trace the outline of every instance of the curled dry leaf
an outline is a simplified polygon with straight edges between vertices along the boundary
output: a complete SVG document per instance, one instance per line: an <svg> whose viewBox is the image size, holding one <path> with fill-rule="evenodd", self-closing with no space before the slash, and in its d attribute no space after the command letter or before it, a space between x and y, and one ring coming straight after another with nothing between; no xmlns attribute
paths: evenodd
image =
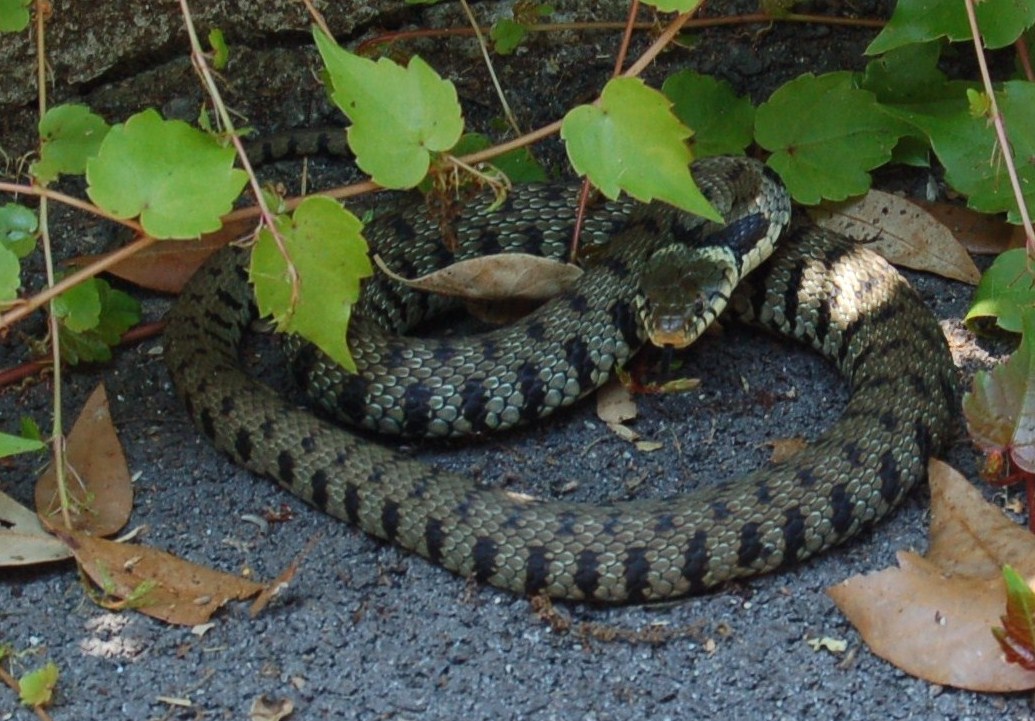
<svg viewBox="0 0 1035 721"><path fill-rule="evenodd" d="M27 565L70 558L72 554L62 542L51 535L44 529L35 513L15 501L9 496L0 491L0 567Z"/></svg>
<svg viewBox="0 0 1035 721"><path fill-rule="evenodd" d="M66 475L73 528L99 536L113 535L125 525L132 510L133 494L131 479L124 453L113 426L105 389L102 383L93 392L87 401L67 438L66 455L69 471ZM35 497L37 511L45 521L56 518L61 511L54 468L50 465L36 484Z"/></svg>
<svg viewBox="0 0 1035 721"><path fill-rule="evenodd" d="M860 199L829 204L810 209L809 214L818 225L846 235L861 242L872 243L871 247L894 264L935 274L976 285L980 279L980 272L967 252L950 230L917 204L896 195L876 190L872 190Z"/></svg>
<svg viewBox="0 0 1035 721"><path fill-rule="evenodd" d="M578 266L537 256L520 253L504 253L457 262L440 270L411 280L400 276L387 268L379 256L374 256L375 262L381 270L393 279L415 289L470 300L543 300L553 297L568 287L581 276L582 271Z"/></svg>
<svg viewBox="0 0 1035 721"><path fill-rule="evenodd" d="M290 699L272 699L264 695L254 700L249 711L249 721L280 721L288 717L293 711L293 704Z"/></svg>
<svg viewBox="0 0 1035 721"><path fill-rule="evenodd" d="M639 440L639 434L631 428L624 425L625 422L636 418L638 413L636 403L628 387L616 378L612 379L596 392L596 412L599 419L606 423L609 429L625 441L633 442Z"/></svg>
<svg viewBox="0 0 1035 721"><path fill-rule="evenodd" d="M948 465L932 459L929 467L932 497L932 525L930 550L925 558L911 552L898 553L899 567L852 578L827 591L873 652L907 672L931 682L979 691L1007 692L1035 688L1035 673L1007 662L991 631L1000 621L1006 607L1006 594L1000 568L1005 564L1013 565L1031 583L1035 576L1035 537L1004 516L999 509L985 501L978 490Z"/></svg>
<svg viewBox="0 0 1035 721"><path fill-rule="evenodd" d="M264 587L258 583L191 563L154 548L113 542L79 533L55 528L54 532L71 549L82 568L115 606L134 608L145 614L174 624L194 626L207 622L215 611L229 601L249 598L259 593Z"/></svg>

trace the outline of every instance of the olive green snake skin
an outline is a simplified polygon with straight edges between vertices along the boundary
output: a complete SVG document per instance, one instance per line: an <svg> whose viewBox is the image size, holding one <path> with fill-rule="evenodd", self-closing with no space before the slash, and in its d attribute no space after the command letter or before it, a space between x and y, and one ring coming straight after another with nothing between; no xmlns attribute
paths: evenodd
<svg viewBox="0 0 1035 721"><path fill-rule="evenodd" d="M787 566L846 540L886 515L926 474L928 459L948 443L956 410L956 372L938 323L901 276L877 255L812 226L792 223L772 258L742 282L730 305L739 317L811 346L833 362L850 383L851 396L838 423L786 461L672 499L623 501L597 505L530 498L425 465L301 410L241 370L238 357L241 338L255 313L245 271L246 252L221 250L195 275L171 313L166 334L166 359L176 386L198 428L237 463L274 481L324 511L460 574L513 592L601 602L641 602L700 592L722 582ZM413 324L433 301L407 293L383 277L372 279L351 325L349 341L362 372L342 379L317 352L303 351L299 360L306 387L330 411L368 429L406 435L477 433L532 421L573 402L603 383L644 341L638 317L638 272L659 243L717 238L724 244L765 242L781 233L790 205L760 164L740 158L695 162L694 177L729 223L724 230L661 206L607 203L593 213L583 236L589 240L615 235L576 285L517 323L485 334L456 339L412 339L394 333ZM574 193L550 187L516 190L497 213L475 206L455 223L462 258L481 245L493 252L531 245L561 249L567 244ZM417 208L385 217L367 237L396 272L412 277L450 259L436 238L439 227Z"/></svg>

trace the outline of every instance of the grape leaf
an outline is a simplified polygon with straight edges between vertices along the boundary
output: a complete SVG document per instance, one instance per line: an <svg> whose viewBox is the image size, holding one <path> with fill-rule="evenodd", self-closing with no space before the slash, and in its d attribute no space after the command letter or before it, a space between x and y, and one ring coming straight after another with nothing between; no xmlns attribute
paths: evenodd
<svg viewBox="0 0 1035 721"><path fill-rule="evenodd" d="M19 258L23 258L30 254L35 247L38 228L38 220L35 212L25 206L14 203L8 203L0 207L0 245L10 250Z"/></svg>
<svg viewBox="0 0 1035 721"><path fill-rule="evenodd" d="M62 359L73 365L81 361L89 362L110 360L111 356L110 348L116 345L127 330L140 320L140 305L133 297L119 290L114 289L104 280L95 278L86 282L93 285L100 305L96 323L92 326L76 331L64 323L59 326Z"/></svg>
<svg viewBox="0 0 1035 721"><path fill-rule="evenodd" d="M356 369L344 340L353 304L359 296L360 280L372 273L366 242L360 233L361 222L330 198L311 196L301 203L290 218L281 217L278 227L289 255L297 270L299 285L297 303L293 306L287 264L268 228L261 231L252 255L250 273L260 311L263 315L272 315L280 331L297 333L313 343L349 371Z"/></svg>
<svg viewBox="0 0 1035 721"><path fill-rule="evenodd" d="M191 238L219 229L221 216L229 212L247 180L246 173L234 167L235 153L232 147L221 147L215 138L178 120L163 120L156 111L149 109L133 116L124 124L113 126L101 145L98 155L87 161L87 192L95 203L119 218L130 218L138 215L146 232L156 238Z"/></svg>
<svg viewBox="0 0 1035 721"><path fill-rule="evenodd" d="M729 83L685 69L666 78L661 90L673 103L673 112L688 127L693 129L694 133L691 139L691 147L694 157L702 157L732 154L741 155L753 139L754 109L749 98L736 95Z"/></svg>
<svg viewBox="0 0 1035 721"><path fill-rule="evenodd" d="M867 54L874 55L907 45L935 40L944 37L954 41L971 39L971 31L964 4L958 0L900 0L896 4L891 19L866 50ZM1035 23L1035 4L1029 0L984 0L974 3L977 21L986 46L990 49L1005 47L1016 41L1027 27Z"/></svg>
<svg viewBox="0 0 1035 721"><path fill-rule="evenodd" d="M85 171L87 160L96 155L110 128L103 118L93 113L84 105L71 104L56 106L50 109L39 123L39 132L41 140L40 159L31 165L30 172L39 182L45 185L55 181L60 174L81 174Z"/></svg>
<svg viewBox="0 0 1035 721"><path fill-rule="evenodd" d="M375 62L344 50L317 28L313 34L333 85L332 98L353 123L348 130L348 140L358 165L378 183L389 188L412 188L427 174L432 152L446 152L458 141L463 130L463 121L454 85L438 76L420 57L414 56L405 68L384 57Z"/></svg>
<svg viewBox="0 0 1035 721"><path fill-rule="evenodd" d="M0 0L0 32L19 32L23 30L28 26L29 20L29 16L28 7L31 0Z"/></svg>
<svg viewBox="0 0 1035 721"><path fill-rule="evenodd" d="M0 303L15 299L21 283L20 278L20 264L18 258L11 250L0 244Z"/></svg>
<svg viewBox="0 0 1035 721"><path fill-rule="evenodd" d="M964 320L973 328L976 320L994 317L998 326L1009 332L1019 333L1022 329L1022 319L1025 314L1035 312L1035 278L1030 273L1025 249L1019 248L1001 253L983 275L975 292L973 303Z"/></svg>
<svg viewBox="0 0 1035 721"><path fill-rule="evenodd" d="M39 440L17 436L0 432L0 458L22 453L35 452L45 448L45 444Z"/></svg>
<svg viewBox="0 0 1035 721"><path fill-rule="evenodd" d="M805 74L784 85L756 110L754 135L761 146L773 152L767 163L779 174L796 201L805 204L817 204L821 199L838 200L864 193L870 186L869 170L887 162L899 137L908 131L901 122L882 113L872 93L854 87L852 73L838 72L819 76Z"/></svg>
<svg viewBox="0 0 1035 721"><path fill-rule="evenodd" d="M53 690L56 685L59 675L59 669L53 662L49 662L43 666L25 674L19 680L19 694L21 702L27 706L37 706L41 707L49 705L52 699Z"/></svg>
<svg viewBox="0 0 1035 721"><path fill-rule="evenodd" d="M1001 646L1008 661L1015 663L1030 671L1035 671L1035 595L1022 576L1007 564L1003 569L1003 576L1007 592L1007 615L1000 618L1004 626L992 628L992 633Z"/></svg>
<svg viewBox="0 0 1035 721"><path fill-rule="evenodd" d="M74 286L61 294L54 299L53 307L56 315L68 329L74 332L83 332L94 328L98 325L101 309L101 304L96 279L92 278Z"/></svg>
<svg viewBox="0 0 1035 721"><path fill-rule="evenodd" d="M578 172L587 176L608 198L615 199L622 190L643 203L658 199L712 220L721 220L693 182L689 169L691 154L684 141L692 134L672 113L670 101L659 92L648 87L639 79L621 77L608 82L597 105L581 105L571 110L564 118L561 134L566 143L569 159Z"/></svg>

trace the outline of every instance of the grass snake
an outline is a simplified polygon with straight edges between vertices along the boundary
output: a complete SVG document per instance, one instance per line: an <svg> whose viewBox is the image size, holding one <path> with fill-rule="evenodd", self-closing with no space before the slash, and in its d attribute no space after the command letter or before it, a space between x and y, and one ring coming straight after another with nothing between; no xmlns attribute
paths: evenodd
<svg viewBox="0 0 1035 721"><path fill-rule="evenodd" d="M246 273L247 251L231 248L220 251L192 278L169 316L165 356L175 385L197 427L238 464L277 483L325 512L456 572L516 593L605 602L641 602L700 592L725 581L787 566L850 538L887 514L926 474L927 460L949 441L956 411L956 372L939 325L906 281L883 258L808 223L789 222L789 200L762 165L746 159L722 158L696 161L693 176L728 223L719 227L660 204L604 203L591 211L582 239L604 243L577 284L512 326L466 337L430 339L400 336L439 304L380 275L370 280L351 323L349 343L361 372L346 376L314 350L303 348L296 363L304 388L327 413L369 430L412 436L476 434L531 422L579 399L606 381L644 342L639 274L652 254L676 241L724 246L746 259L783 235L771 258L741 282L728 304L738 317L811 346L835 364L850 384L850 397L840 420L803 450L783 462L676 497L589 504L531 498L431 467L299 408L242 370L238 358L242 337L256 314ZM445 251L437 224L417 204L383 217L366 230L371 246L400 274L412 276L473 254L535 248L546 255L564 255L570 234L574 192L564 184L516 188L495 213L474 202L455 222L457 252Z"/></svg>

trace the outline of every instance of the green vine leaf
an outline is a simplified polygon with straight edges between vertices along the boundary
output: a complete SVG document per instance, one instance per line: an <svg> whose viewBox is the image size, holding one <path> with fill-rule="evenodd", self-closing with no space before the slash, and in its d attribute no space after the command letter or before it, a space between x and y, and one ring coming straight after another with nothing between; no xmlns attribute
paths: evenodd
<svg viewBox="0 0 1035 721"><path fill-rule="evenodd" d="M837 201L866 192L872 182L868 171L887 162L897 141L907 131L899 121L881 112L872 93L855 87L851 72L836 72L817 77L807 73L781 87L756 110L754 135L761 146L772 152L767 164L779 173L795 200L806 205L816 204L824 199Z"/></svg>
<svg viewBox="0 0 1035 721"><path fill-rule="evenodd" d="M270 231L262 229L252 254L250 272L259 309L263 316L272 315L278 331L296 333L312 342L347 370L355 371L355 364L344 341L352 307L359 295L360 280L372 274L366 241L361 234L362 222L331 199L313 195L302 202L290 218L280 217L278 225L286 250L296 269L299 281L297 304L293 303L287 263Z"/></svg>
<svg viewBox="0 0 1035 721"><path fill-rule="evenodd" d="M1003 164L994 131L985 118L972 116L968 91L981 91L976 84L955 81L941 85L920 103L883 106L886 112L909 122L926 134L935 153L946 170L945 179L954 189L967 196L969 207L985 213L1007 212L1011 221L1020 222L1015 199ZM1029 204L1035 199L1035 166L1027 160L1035 156L1035 127L1029 120L1035 113L1035 84L1023 81L1009 81L997 93L997 100L1009 133L1022 190Z"/></svg>
<svg viewBox="0 0 1035 721"><path fill-rule="evenodd" d="M21 284L20 275L20 264L16 254L4 246L0 244L0 304L13 300L17 297L17 291Z"/></svg>
<svg viewBox="0 0 1035 721"><path fill-rule="evenodd" d="M0 32L19 32L23 30L28 26L29 20L29 15L28 8L31 0L0 0Z"/></svg>
<svg viewBox="0 0 1035 721"><path fill-rule="evenodd" d="M964 320L972 329L978 321L995 317L997 326L1009 332L1021 333L1024 315L1035 315L1035 280L1028 268L1027 252L1023 247L1001 253L983 275L975 292L973 303Z"/></svg>
<svg viewBox="0 0 1035 721"><path fill-rule="evenodd" d="M561 135L566 143L569 159L578 173L585 175L608 197L614 199L623 190L643 203L658 199L710 219L721 220L693 182L689 170L691 154L684 141L692 134L673 114L668 98L635 78L615 78L607 83L597 105L582 105L571 110L563 120Z"/></svg>
<svg viewBox="0 0 1035 721"><path fill-rule="evenodd" d="M713 77L686 70L670 75L662 84L662 91L673 103L673 111L683 124L695 130L690 142L691 151L695 158L721 155L742 155L753 139L755 109L747 96L737 96L729 84Z"/></svg>
<svg viewBox="0 0 1035 721"><path fill-rule="evenodd" d="M694 11L704 0L646 0L645 4L650 5L662 12L677 12L684 13Z"/></svg>
<svg viewBox="0 0 1035 721"><path fill-rule="evenodd" d="M59 669L53 662L49 662L40 668L25 674L19 679L19 692L20 700L25 706L42 707L49 705L52 699L53 690L57 683L59 676Z"/></svg>
<svg viewBox="0 0 1035 721"><path fill-rule="evenodd" d="M35 248L39 224L35 212L29 208L15 203L8 203L0 207L0 246L9 250L18 258L26 258Z"/></svg>
<svg viewBox="0 0 1035 721"><path fill-rule="evenodd" d="M432 152L445 152L456 144L463 132L463 121L455 87L441 77L419 57L414 56L405 68L384 57L375 62L344 50L317 28L313 35L332 82L332 99L353 123L348 130L348 140L358 165L378 183L388 188L402 189L415 187L428 172Z"/></svg>
<svg viewBox="0 0 1035 721"><path fill-rule="evenodd" d="M59 330L62 360L72 365L82 362L98 362L111 360L111 348L118 344L123 334L140 320L140 305L133 297L119 290L113 289L105 280L94 278L76 286L54 300L60 309L58 313L62 320Z"/></svg>
<svg viewBox="0 0 1035 721"><path fill-rule="evenodd" d="M217 230L221 224L221 217L229 211L247 181L246 173L234 167L235 153L232 147L222 147L214 137L177 120L163 120L155 110L149 109L133 116L124 124L113 126L104 140L97 155L87 162L87 192L93 202L119 218L131 218L138 215L146 232L157 239L195 238L204 233Z"/></svg>
<svg viewBox="0 0 1035 721"><path fill-rule="evenodd" d="M970 40L971 32L964 3L959 0L899 0L889 22L866 50L867 54L874 55L907 45L925 42L945 37L953 41ZM1025 30L1035 24L1035 4L1029 0L983 0L974 3L976 16L986 47L993 49L1005 47L1015 42Z"/></svg>
<svg viewBox="0 0 1035 721"><path fill-rule="evenodd" d="M106 122L84 105L71 104L56 106L50 109L39 123L39 133L41 140L40 159L31 165L30 172L42 184L46 185L56 180L59 174L82 174L85 170L88 159L96 155L110 128Z"/></svg>
<svg viewBox="0 0 1035 721"><path fill-rule="evenodd" d="M0 458L2 458L23 453L36 452L42 450L47 446L40 440L22 437L0 432Z"/></svg>
<svg viewBox="0 0 1035 721"><path fill-rule="evenodd" d="M1035 671L1035 594L1021 575L1008 564L1002 571L1007 593L1007 614L1000 619L1004 626L992 628L992 632L1009 662L1017 664L1030 671Z"/></svg>

